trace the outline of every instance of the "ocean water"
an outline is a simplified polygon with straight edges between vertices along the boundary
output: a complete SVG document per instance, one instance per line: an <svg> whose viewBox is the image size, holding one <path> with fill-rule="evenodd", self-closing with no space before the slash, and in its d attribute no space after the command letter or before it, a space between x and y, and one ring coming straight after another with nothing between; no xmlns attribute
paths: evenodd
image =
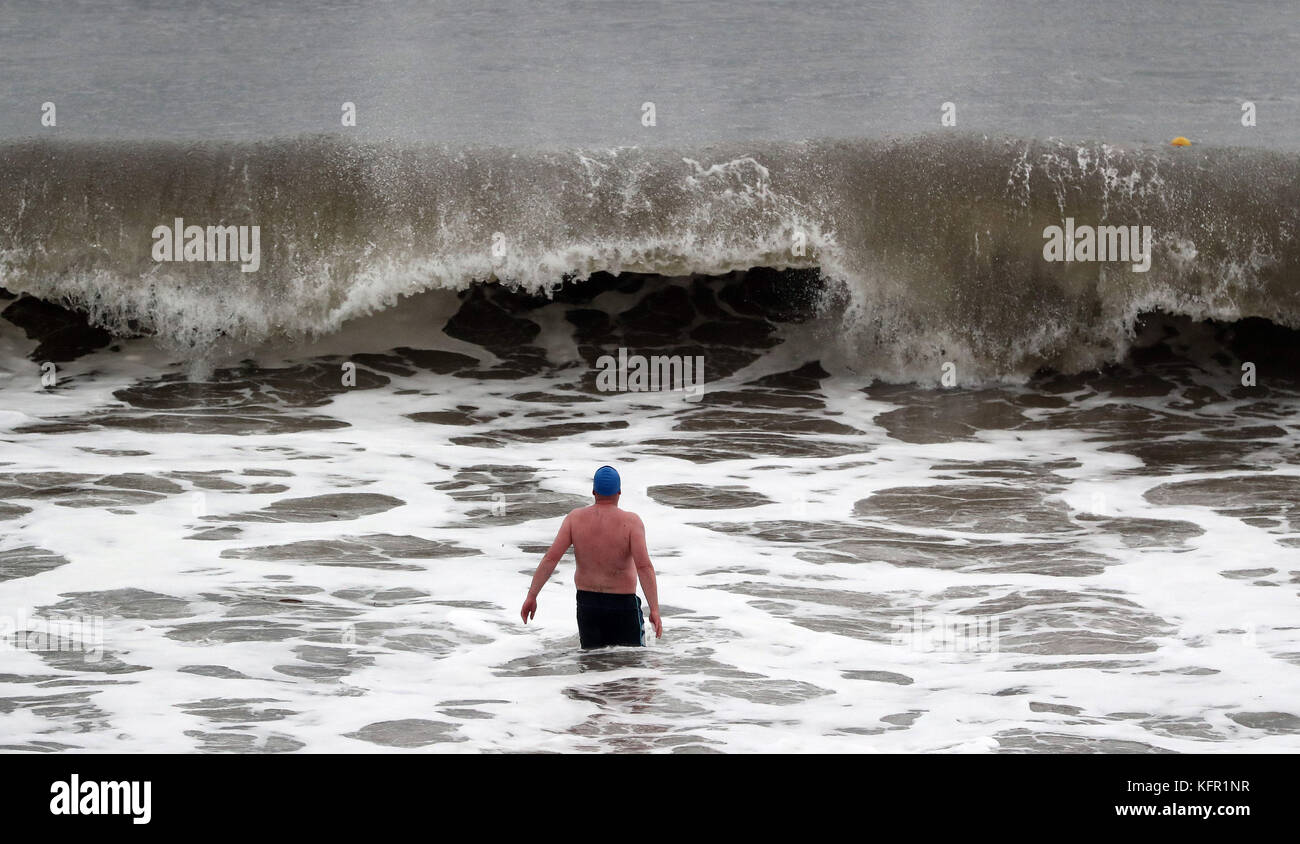
<svg viewBox="0 0 1300 844"><path fill-rule="evenodd" d="M7 751L335 752L1208 752L1300 750L1300 332L1300 155L1294 83L1300 24L1284 4L799 4L326 4L308 21L284 4L1 4L0 85L0 747ZM606 462L621 469L624 506L643 516L659 584L665 635L645 649L579 650L569 556L541 594L534 624L518 619L531 574L567 511L589 502L591 471ZM154 228L185 224L260 227L259 264L155 261ZM1150 263L1045 261L1045 226L1151 226ZM604 391L600 359L621 353L703 361L698 390ZM356 129L337 126L341 100L358 104ZM958 126L939 126L942 102L956 102ZM57 127L39 125L43 101L57 102ZM1240 124L1245 99L1258 105L1258 125Z"/></svg>
<svg viewBox="0 0 1300 844"><path fill-rule="evenodd" d="M1295 85L1300 28L1289 0L1153 2L1034 0L966 3L815 0L794 5L776 0L570 0L541 4L521 0L318 2L307 15L291 0L60 1L37 4L5 0L0 38L0 138L49 133L39 124L41 102L57 103L59 137L206 140L254 140L340 130L341 103L355 102L359 121L347 134L380 140L561 148L910 135L938 129L942 103L957 105L957 128L984 134L1161 144L1179 134L1207 144L1297 150L1300 97ZM1247 99L1258 106L1257 126L1242 128L1240 106ZM656 105L655 127L641 125L644 102Z"/></svg>

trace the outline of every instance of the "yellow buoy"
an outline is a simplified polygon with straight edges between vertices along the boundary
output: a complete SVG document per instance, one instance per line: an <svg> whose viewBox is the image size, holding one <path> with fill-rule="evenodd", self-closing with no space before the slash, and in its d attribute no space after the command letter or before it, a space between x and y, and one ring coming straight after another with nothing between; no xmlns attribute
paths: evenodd
<svg viewBox="0 0 1300 844"><path fill-rule="evenodd" d="M1192 142L1187 138L1182 136L1178 136L1171 141L1171 145L1181 147L1190 146Z"/></svg>

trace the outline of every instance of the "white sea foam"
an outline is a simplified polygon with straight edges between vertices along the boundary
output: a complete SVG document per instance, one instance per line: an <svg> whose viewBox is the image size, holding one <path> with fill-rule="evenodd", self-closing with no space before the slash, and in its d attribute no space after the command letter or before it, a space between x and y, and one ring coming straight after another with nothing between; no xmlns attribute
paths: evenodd
<svg viewBox="0 0 1300 844"><path fill-rule="evenodd" d="M824 410L789 411L790 419L832 419L862 433L791 435L804 443L852 442L838 457L758 452L723 460L685 459L644 444L659 440L685 441L682 405L631 393L543 406L517 397L564 390L572 370L501 380L393 373L390 386L344 393L309 412L347 423L344 428L236 436L107 428L26 434L13 428L121 404L111 394L147 374L148 345L139 342L68 365L71 383L49 394L6 387L5 473L74 472L89 478L66 486L108 494L120 488L97 478L203 471L241 488L201 490L192 479L153 500L91 504L58 495L5 497L32 510L7 521L0 552L36 546L68 563L0 583L0 607L102 613L108 672L39 652L6 652L0 694L63 701L12 707L0 718L2 744L19 748L50 740L91 751L220 749L342 751L413 747L450 752L577 749L988 752L1041 748L1295 751L1300 735L1288 720L1300 690L1292 588L1279 588L1300 554L1282 530L1196 504L1158 503L1147 494L1162 484L1234 476L1222 467L1171 473L1121 452L1048 405L1025 411L1044 428L974 430L971 435L916 443L889 413L1019 396L1017 386L989 393L876 392L845 371L823 381ZM646 650L584 654L576 648L570 559L543 592L535 624L522 626L517 615L530 574L566 507L588 495L590 471L604 462L621 467L627 506L645 518L664 608L665 637ZM383 568L333 564L319 549L280 559L223 557L221 552L378 533L456 543L449 556L386 557ZM997 617L1002 638L997 654L930 652L910 647L905 624L918 610L932 617ZM1026 497L1019 527L1015 507L963 513L971 492L953 498L953 516L856 508L911 487L931 492L989 486ZM276 501L349 492L389 495L405 503L367 515L301 523L250 520ZM625 420L629 427L499 445L451 440L526 426L541 406L582 421ZM665 489L684 484L763 495L756 506L709 509L677 505ZM1204 532L1133 545L1140 530L1096 521L1119 518L1192 524ZM1165 400L1097 395L1072 400L1069 413L1129 405L1178 414ZM712 394L788 368L784 350L715 385ZM416 422L406 415L469 406L483 421L465 426ZM1184 416L1233 429L1235 399ZM917 542L938 542L928 565L890 556ZM987 550L954 568L950 547L986 542ZM900 533L871 551L852 547L880 530ZM1009 565L1026 547L1045 549L1033 566ZM197 541L196 532L228 525L239 535ZM1291 463L1262 475L1297 476ZM505 512L494 516L492 491L500 492ZM202 491L206 520L192 509ZM425 313L446 313L436 296ZM262 481L288 488L257 493Z"/></svg>

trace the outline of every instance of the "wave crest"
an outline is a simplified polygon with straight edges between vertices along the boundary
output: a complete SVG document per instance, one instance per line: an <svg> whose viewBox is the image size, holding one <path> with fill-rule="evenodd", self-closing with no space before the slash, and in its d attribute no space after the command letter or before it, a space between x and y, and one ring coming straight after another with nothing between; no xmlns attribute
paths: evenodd
<svg viewBox="0 0 1300 844"><path fill-rule="evenodd" d="M954 359L973 375L1014 375L1046 366L1074 372L1124 355L1138 314L1158 310L1199 319L1261 318L1300 328L1299 243L1300 155L1225 149L1123 149L1104 144L934 136L894 141L836 140L662 149L524 151L366 144L319 137L241 144L14 142L0 146L0 286L78 308L113 333L150 333L170 347L201 357L225 339L244 342L331 332L351 318L397 306L402 297L435 288L466 289L476 281L497 280L536 294L598 274L718 275L751 268L816 268L841 293L843 351L865 371L898 378ZM1043 229L1068 217L1090 225L1150 225L1155 233L1151 271L1137 274L1121 263L1049 263L1043 259ZM197 225L259 225L263 253L258 273L241 273L237 264L157 263L151 258L151 230L178 217Z"/></svg>

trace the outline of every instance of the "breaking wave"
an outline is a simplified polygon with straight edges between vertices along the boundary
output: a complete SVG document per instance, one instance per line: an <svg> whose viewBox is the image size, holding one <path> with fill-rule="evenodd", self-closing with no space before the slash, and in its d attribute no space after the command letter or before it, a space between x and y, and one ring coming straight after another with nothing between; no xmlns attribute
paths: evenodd
<svg viewBox="0 0 1300 844"><path fill-rule="evenodd" d="M596 275L714 276L751 269L796 270L776 277L815 292L840 353L862 372L889 379L919 378L949 359L976 377L1016 377L1045 367L1072 373L1122 358L1131 346L1140 314L1155 312L1224 323L1256 317L1300 328L1300 154L1236 149L1129 149L1103 144L943 135L893 140L845 140L719 145L686 149L524 150L369 144L322 137L243 143L17 141L0 144L0 287L86 312L92 323L118 335L153 334L163 345L199 359L232 342L264 342L334 332L350 319L401 306L403 298L436 288L464 291L483 281L545 296ZM155 262L152 231L177 217L189 225L257 225L261 232L260 268L245 274L236 263ZM1044 229L1071 218L1081 225L1152 227L1151 270L1136 273L1127 262L1048 262L1043 257Z"/></svg>

